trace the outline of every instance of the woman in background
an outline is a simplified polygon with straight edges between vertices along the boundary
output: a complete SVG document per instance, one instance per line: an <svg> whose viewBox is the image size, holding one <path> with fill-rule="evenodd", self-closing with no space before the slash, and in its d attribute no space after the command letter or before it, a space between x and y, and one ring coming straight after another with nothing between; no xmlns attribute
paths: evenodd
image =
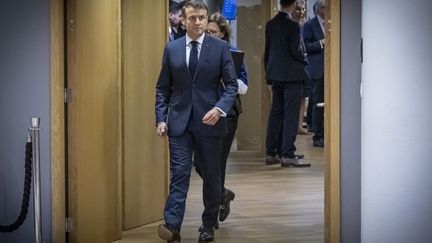
<svg viewBox="0 0 432 243"><path fill-rule="evenodd" d="M307 105L306 98L310 97L311 87L310 80L305 80L304 87L304 93L303 97L304 97L301 101L300 107L298 129L298 134L303 134L301 135L310 134L305 128L303 128L304 114L304 113L307 109ZM306 20L306 14L305 16L306 10L306 4L305 0L297 0L295 4L295 6L291 13L291 18L295 21L299 23L300 27L301 29ZM304 48L304 44L302 41L302 48L304 52L305 53L306 53L305 46ZM312 112L308 112L306 116L310 116L310 114ZM306 117L309 121L311 117Z"/></svg>
<svg viewBox="0 0 432 243"><path fill-rule="evenodd" d="M221 158L220 162L221 170L221 195L222 195L219 213L219 221L222 222L227 218L230 212L230 203L235 197L235 193L225 187L225 175L227 160L236 132L238 124L238 119L241 112L242 112L240 96L246 94L248 87L247 88L248 82L246 68L244 61L241 66L239 76L237 80L238 84L238 94L232 109L227 114L225 119L228 132L221 137ZM229 24L226 20L220 13L216 12L209 17L207 28L207 32L210 36L224 40L230 43L231 33L231 28ZM230 45L231 51L239 51L238 49ZM196 167L196 171L200 174L200 168ZM200 158L195 158L195 160ZM195 163L196 165L200 163Z"/></svg>

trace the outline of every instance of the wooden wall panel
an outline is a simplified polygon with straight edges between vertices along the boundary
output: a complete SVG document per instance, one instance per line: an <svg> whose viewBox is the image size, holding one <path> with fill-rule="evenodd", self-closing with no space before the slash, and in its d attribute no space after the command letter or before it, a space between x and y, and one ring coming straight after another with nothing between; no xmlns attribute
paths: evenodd
<svg viewBox="0 0 432 243"><path fill-rule="evenodd" d="M243 112L240 116L237 134L238 150L247 150L264 151L265 139L267 127L268 112L270 105L270 92L264 80L264 67L263 63L264 49L264 29L266 21L271 18L267 10L271 8L271 1L263 0L261 2L255 1L252 3L245 3L245 5L239 5L238 11L237 32L237 38L238 47L247 54L245 56L245 61L247 65L249 87L248 92L242 99Z"/></svg>
<svg viewBox="0 0 432 243"><path fill-rule="evenodd" d="M166 140L159 138L156 134L154 111L155 97L155 86L160 70L163 51L167 38L168 25L167 21L168 1L154 0L150 1L134 0L122 0L122 45L123 61L122 65L123 81L123 150L124 154L123 161L123 185L124 189L123 196L124 203L123 214L123 229L129 229L141 225L163 219L163 209L167 193L168 183L168 158Z"/></svg>

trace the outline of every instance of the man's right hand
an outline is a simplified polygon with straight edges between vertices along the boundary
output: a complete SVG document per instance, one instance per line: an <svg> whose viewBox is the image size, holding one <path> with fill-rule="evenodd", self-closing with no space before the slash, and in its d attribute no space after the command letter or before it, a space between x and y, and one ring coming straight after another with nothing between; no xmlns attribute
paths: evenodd
<svg viewBox="0 0 432 243"><path fill-rule="evenodd" d="M168 128L166 123L164 122L159 122L157 126L157 135L161 137L163 137L167 135Z"/></svg>

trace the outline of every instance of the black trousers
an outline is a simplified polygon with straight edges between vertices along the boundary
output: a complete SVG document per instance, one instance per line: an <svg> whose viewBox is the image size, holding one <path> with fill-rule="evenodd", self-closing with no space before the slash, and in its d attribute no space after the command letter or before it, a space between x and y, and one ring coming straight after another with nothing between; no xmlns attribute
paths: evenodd
<svg viewBox="0 0 432 243"><path fill-rule="evenodd" d="M227 134L223 135L221 139L221 159L220 163L221 167L221 190L222 194L221 201L222 203L223 198L224 193L225 195L225 176L227 161L230 151L236 132L238 124L238 116L233 116L235 117L227 117L226 119L227 129Z"/></svg>
<svg viewBox="0 0 432 243"><path fill-rule="evenodd" d="M282 147L281 156L287 158L294 158L295 156L294 152L296 149L294 144L296 139L298 127L300 103L303 97L304 87L303 81L293 82L288 82L272 81L272 105L268 120L266 144L266 154L270 156L276 156L278 148L278 136L282 129Z"/></svg>
<svg viewBox="0 0 432 243"><path fill-rule="evenodd" d="M223 201L223 196L225 193L225 178L227 161L230 151L236 132L238 124L238 114L233 116L229 116L225 118L226 125L227 129L227 133L221 137L221 142L220 168L221 176L221 196L220 200ZM200 165L199 160L198 153L194 153L195 169L202 179L202 174ZM232 113L234 112L229 112Z"/></svg>

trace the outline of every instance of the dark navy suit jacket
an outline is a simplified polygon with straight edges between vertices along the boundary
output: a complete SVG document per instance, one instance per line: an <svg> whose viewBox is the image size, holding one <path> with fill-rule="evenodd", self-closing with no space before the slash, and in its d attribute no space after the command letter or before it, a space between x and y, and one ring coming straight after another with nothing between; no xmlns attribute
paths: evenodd
<svg viewBox="0 0 432 243"><path fill-rule="evenodd" d="M226 113L231 109L237 94L237 86L235 69L229 47L227 42L206 35L201 46L199 58L194 77L191 77L186 64L186 38L184 37L178 39L167 43L164 52L161 72L156 87L156 103L155 107L156 119L156 124L160 122L168 122L168 136L181 136L191 121L195 133L205 136L219 136L225 133L225 123L222 118L213 126L207 125L202 123L202 119L207 112L216 106ZM192 116L193 120L189 120Z"/></svg>
<svg viewBox="0 0 432 243"><path fill-rule="evenodd" d="M306 68L309 74L311 79L318 79L322 78L324 70L324 49L321 47L320 40L324 38L324 35L321 26L317 17L315 17L310 20L303 25L302 34L307 54L307 57L309 64Z"/></svg>
<svg viewBox="0 0 432 243"><path fill-rule="evenodd" d="M308 77L304 68L307 63L304 55L301 50L300 28L298 23L290 19L287 13L280 12L273 18L267 22L265 30L265 47L264 62L266 73L266 79L268 84L271 84L271 81L281 81L285 82L294 81L305 81Z"/></svg>

